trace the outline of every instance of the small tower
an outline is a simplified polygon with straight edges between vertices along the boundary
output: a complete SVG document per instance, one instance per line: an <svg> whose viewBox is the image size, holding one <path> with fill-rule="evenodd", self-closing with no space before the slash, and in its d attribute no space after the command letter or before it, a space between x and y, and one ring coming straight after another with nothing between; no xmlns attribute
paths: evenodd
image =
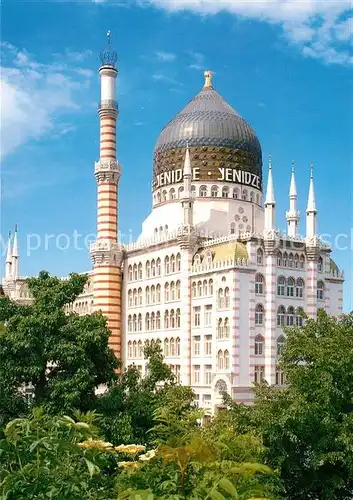
<svg viewBox="0 0 353 500"><path fill-rule="evenodd" d="M18 229L17 224L15 227L13 244L12 255L12 276L14 280L18 279L19 277L19 260L18 239Z"/></svg>
<svg viewBox="0 0 353 500"><path fill-rule="evenodd" d="M311 165L310 181L309 188L308 202L307 206L306 215L306 237L310 239L316 238L317 234L317 214L315 196L314 188L313 173L313 166Z"/></svg>
<svg viewBox="0 0 353 500"><path fill-rule="evenodd" d="M187 143L187 145L185 157L183 174L184 188L184 193L182 201L183 213L183 222L184 226L193 226L193 200L191 190L192 173L191 166L189 146Z"/></svg>
<svg viewBox="0 0 353 500"><path fill-rule="evenodd" d="M5 268L5 279L9 280L10 279L12 278L12 254L11 235L11 230L9 233L8 241L7 252Z"/></svg>
<svg viewBox="0 0 353 500"><path fill-rule="evenodd" d="M297 190L296 186L295 175L294 162L292 162L292 170L290 186L289 195L289 209L286 213L287 225L288 231L288 235L294 238L297 236L297 232L300 219L300 214L297 208Z"/></svg>
<svg viewBox="0 0 353 500"><path fill-rule="evenodd" d="M276 205L274 193L274 189L272 173L272 160L270 155L269 160L269 166L268 179L266 195L265 204L265 223L264 225L265 231L275 231L275 209Z"/></svg>
<svg viewBox="0 0 353 500"><path fill-rule="evenodd" d="M90 252L94 267L93 280L94 309L101 312L107 319L108 327L111 332L109 342L117 357L121 357L121 272L122 254L121 247L118 243L118 184L120 177L120 166L117 161L116 146L116 124L118 113L118 108L116 98L116 80L118 72L115 66L117 59L117 53L112 49L109 30L107 34L108 42L107 46L100 54L102 64L99 70L101 81L101 99L98 111L100 120L100 159L95 164L95 174L97 185L97 241L91 245Z"/></svg>

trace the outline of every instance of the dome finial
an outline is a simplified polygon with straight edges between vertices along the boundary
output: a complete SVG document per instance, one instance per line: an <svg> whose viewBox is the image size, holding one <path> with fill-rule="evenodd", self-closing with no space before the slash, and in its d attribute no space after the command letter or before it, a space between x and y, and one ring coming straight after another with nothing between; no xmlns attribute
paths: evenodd
<svg viewBox="0 0 353 500"><path fill-rule="evenodd" d="M111 43L111 30L108 30L106 34L107 38L107 44L105 48L100 52L100 58L103 65L107 65L115 67L115 64L117 60L117 55L116 51L112 48Z"/></svg>
<svg viewBox="0 0 353 500"><path fill-rule="evenodd" d="M212 71L208 70L204 72L205 81L204 86L204 88L212 88L212 78L213 74Z"/></svg>

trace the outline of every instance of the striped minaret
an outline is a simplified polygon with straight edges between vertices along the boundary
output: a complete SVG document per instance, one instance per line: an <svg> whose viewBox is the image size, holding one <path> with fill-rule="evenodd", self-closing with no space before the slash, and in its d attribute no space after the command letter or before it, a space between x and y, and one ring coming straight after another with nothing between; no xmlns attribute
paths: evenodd
<svg viewBox="0 0 353 500"><path fill-rule="evenodd" d="M317 213L315 197L313 174L313 165L311 167L308 202L306 220L306 237L307 271L307 306L306 311L308 316L315 319L317 316L317 286L318 270L319 244L317 234Z"/></svg>
<svg viewBox="0 0 353 500"><path fill-rule="evenodd" d="M110 32L108 32L108 47L101 52L102 65L99 70L101 81L101 99L99 107L100 129L100 160L95 163L95 175L97 183L97 240L91 247L91 256L94 267L93 279L94 301L94 310L101 311L108 321L108 326L111 331L110 345L119 359L121 355L121 272L122 252L118 240L118 195L117 191L120 174L120 167L117 161L116 150L116 123L118 112L116 97L116 86L117 70L115 66L117 58L116 52L112 50L110 43Z"/></svg>

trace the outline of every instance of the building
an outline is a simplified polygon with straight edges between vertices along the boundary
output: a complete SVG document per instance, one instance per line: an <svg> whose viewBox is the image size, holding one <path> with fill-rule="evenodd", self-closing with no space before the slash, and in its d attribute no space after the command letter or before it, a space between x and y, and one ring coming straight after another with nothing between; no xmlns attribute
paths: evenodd
<svg viewBox="0 0 353 500"><path fill-rule="evenodd" d="M141 235L136 242L125 245L118 242L118 185L121 172L116 151L116 126L118 115L116 96L116 54L111 48L108 36L108 48L101 53L100 148L100 158L94 170L97 186L97 240L91 247L93 269L85 291L69 309L82 315L100 309L107 317L111 333L110 344L125 365L135 364L143 375L147 367L142 355L145 340L160 339L164 351L165 359L181 382L194 388L199 405L212 411L222 404L221 392L225 390L240 402L251 403L253 382L264 378L271 384L284 385L283 375L276 366L285 338L283 325L302 325L301 310L314 319L319 308L324 308L329 314L336 315L342 311L342 294L343 274L330 257L331 249L317 234L317 215L312 168L309 187L305 238L297 234L300 215L297 209L297 195L294 167L290 179L286 235L276 230L276 202L271 161L265 195L263 186L261 145L254 131L214 89L211 72L206 71L204 86L182 111L168 123L159 135L154 152L152 211L142 225ZM14 299L25 303L31 300L24 278L20 278L17 229L13 239L9 239L3 290Z"/></svg>

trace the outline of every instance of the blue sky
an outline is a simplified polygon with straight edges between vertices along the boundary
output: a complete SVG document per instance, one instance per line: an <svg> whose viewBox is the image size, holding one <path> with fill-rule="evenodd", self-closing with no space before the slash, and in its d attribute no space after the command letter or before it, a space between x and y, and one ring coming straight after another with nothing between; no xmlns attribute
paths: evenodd
<svg viewBox="0 0 353 500"><path fill-rule="evenodd" d="M99 51L104 47L106 29L112 29L112 40L119 57L118 97L120 109L118 129L118 155L123 171L120 187L120 229L126 238L138 236L141 223L150 211L153 148L160 130L202 87L204 69L213 69L215 88L256 130L262 145L265 165L268 154L272 152L277 204L277 226L285 230L291 160L295 160L303 232L309 177L309 164L314 161L319 232L331 234L332 243L338 234L346 234L337 241L345 250L334 249L333 257L346 272L345 309L353 309L351 289L353 208L352 137L353 122L352 97L352 12L347 10L349 1L272 0L257 2L245 2L238 0L155 0L120 2L18 2L14 0L2 4L2 91L1 142L2 164L1 233L3 239L15 223L20 224L21 274L32 275L44 268L61 276L73 270L82 271L90 269L90 260L81 237L77 237L81 251L74 248L74 231L86 236L95 232L95 183L93 171L99 148L97 105L99 97ZM40 248L26 257L27 239L35 246L37 239L33 234L41 238ZM64 247L70 237L70 246L66 251L56 248L55 239Z"/></svg>

